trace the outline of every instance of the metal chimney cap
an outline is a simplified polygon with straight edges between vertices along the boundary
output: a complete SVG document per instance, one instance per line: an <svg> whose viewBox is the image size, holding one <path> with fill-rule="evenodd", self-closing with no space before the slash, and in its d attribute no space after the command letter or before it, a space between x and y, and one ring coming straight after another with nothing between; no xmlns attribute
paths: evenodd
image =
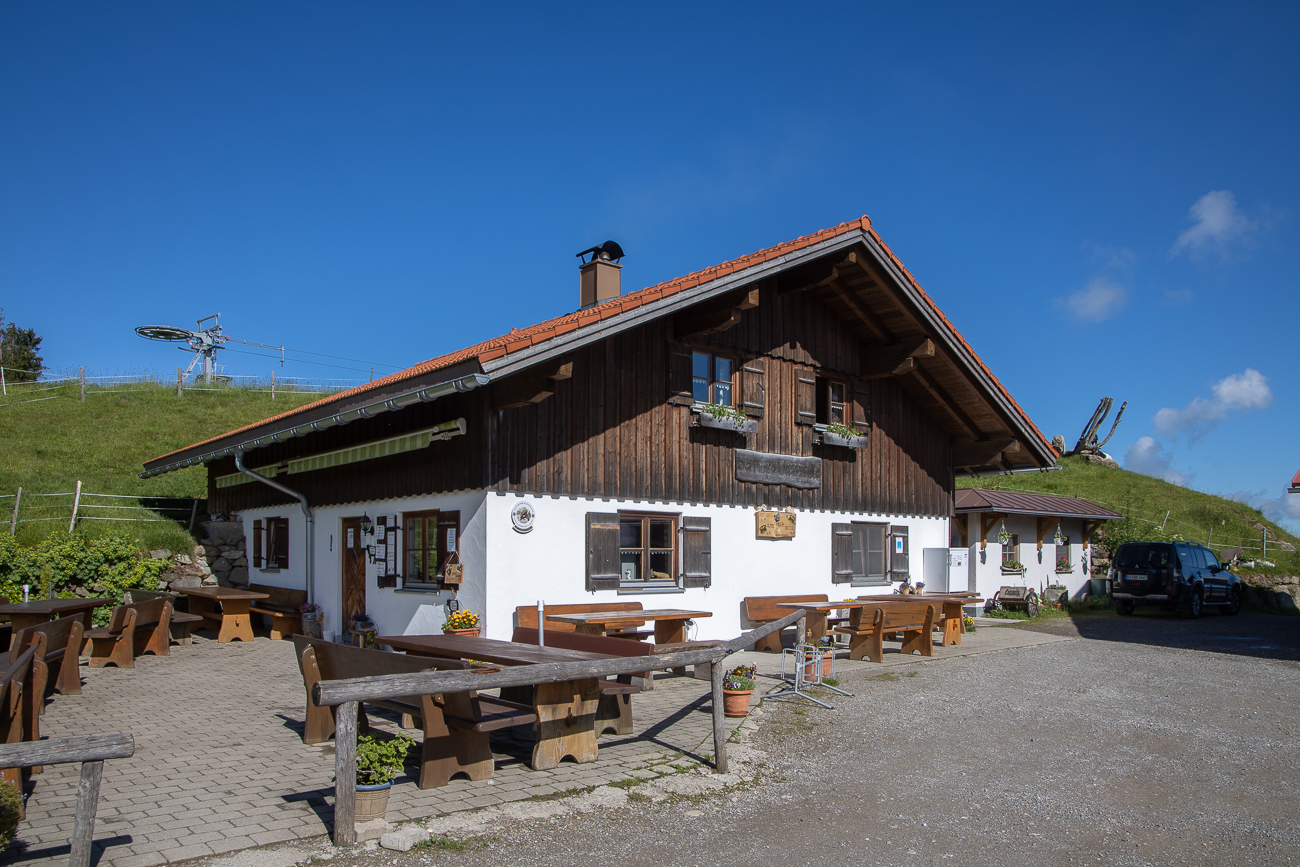
<svg viewBox="0 0 1300 867"><path fill-rule="evenodd" d="M626 255L619 244L611 239L601 245L588 249L575 255L581 259L591 254L592 260L584 260L583 264L597 259L610 260L616 262Z"/></svg>

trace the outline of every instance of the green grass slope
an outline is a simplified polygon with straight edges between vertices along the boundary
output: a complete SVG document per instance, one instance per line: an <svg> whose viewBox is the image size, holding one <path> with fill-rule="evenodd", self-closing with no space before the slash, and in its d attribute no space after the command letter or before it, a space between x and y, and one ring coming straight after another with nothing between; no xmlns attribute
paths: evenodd
<svg viewBox="0 0 1300 867"><path fill-rule="evenodd" d="M958 479L957 488L980 488L1078 497L1103 505L1126 516L1126 520L1109 523L1100 541L1108 547L1126 539L1183 539L1205 544L1219 552L1232 547L1244 547L1246 559L1260 557L1263 526L1267 530L1269 544L1268 557L1277 567L1265 571L1292 574L1300 573L1300 556L1273 544L1281 541L1300 548L1300 539L1266 518L1260 511L1240 502L1174 485L1159 479L1129 471L1093 465L1078 457L1063 458L1061 471Z"/></svg>
<svg viewBox="0 0 1300 867"><path fill-rule="evenodd" d="M239 388L218 388L208 391L188 391L178 399L173 387L136 383L119 387L88 388L84 404L75 385L37 392L27 389L0 399L0 518L7 527L14 503L13 494L20 485L23 490L18 538L28 545L59 529L66 531L72 497L42 496L72 492L80 479L84 491L100 494L187 498L206 495L206 470L195 467L148 479L137 478L144 461L315 400L320 393L279 390L273 402L268 393ZM89 536L122 535L146 547L184 548L190 538L182 526L188 523L188 512L159 513L133 507L132 501L88 498L83 502L126 507L111 509L88 507L81 514L157 521L164 517L175 520L162 522L83 520L77 530Z"/></svg>

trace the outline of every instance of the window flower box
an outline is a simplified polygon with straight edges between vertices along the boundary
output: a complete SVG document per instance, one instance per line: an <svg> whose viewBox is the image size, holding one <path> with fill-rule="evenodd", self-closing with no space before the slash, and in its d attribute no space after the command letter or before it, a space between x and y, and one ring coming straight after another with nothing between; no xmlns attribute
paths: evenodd
<svg viewBox="0 0 1300 867"><path fill-rule="evenodd" d="M1067 560L1058 560L1056 566L1055 570L1057 574L1070 574L1074 571L1072 562Z"/></svg>
<svg viewBox="0 0 1300 867"><path fill-rule="evenodd" d="M1001 573L1005 575L1024 575L1026 571L1024 565L1016 561L1003 561L1000 566Z"/></svg>
<svg viewBox="0 0 1300 867"><path fill-rule="evenodd" d="M815 425L814 429L820 433L820 443L825 446L836 446L854 449L862 449L867 447L868 441L868 433L842 425L829 426L825 425Z"/></svg>
<svg viewBox="0 0 1300 867"><path fill-rule="evenodd" d="M696 413L696 422L697 426L726 430L742 434L748 434L756 432L758 427L758 422L729 407L713 404L706 404L693 407L692 412Z"/></svg>

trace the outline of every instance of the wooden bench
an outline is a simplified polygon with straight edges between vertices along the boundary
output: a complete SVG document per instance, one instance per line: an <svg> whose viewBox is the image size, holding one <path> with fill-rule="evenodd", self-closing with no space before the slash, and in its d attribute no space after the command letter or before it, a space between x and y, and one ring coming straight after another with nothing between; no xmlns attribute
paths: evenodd
<svg viewBox="0 0 1300 867"><path fill-rule="evenodd" d="M255 601L250 609L250 613L264 615L270 619L270 639L277 640L302 633L302 623L300 607L307 602L307 591L259 584L250 584L247 589L252 592L267 593L269 598Z"/></svg>
<svg viewBox="0 0 1300 867"><path fill-rule="evenodd" d="M29 646L19 654L0 674L0 733L4 738L4 743L11 744L34 739L28 734L32 729L25 725L24 694L30 690L36 648ZM21 794L23 790L24 776L23 770L14 767L0 769L0 780L11 783ZM20 818L24 818L24 812L20 806Z"/></svg>
<svg viewBox="0 0 1300 867"><path fill-rule="evenodd" d="M908 656L919 650L923 656L933 656L933 633L936 617L935 603L922 601L890 601L852 609L848 623L833 628L831 632L850 636L849 658L854 660L867 659L878 663L883 661L883 638L887 634L903 633L901 653Z"/></svg>
<svg viewBox="0 0 1300 867"><path fill-rule="evenodd" d="M600 697L596 716L595 731L597 736L609 731L615 734L631 734L633 729L631 696L643 690L631 681L636 676L648 681L651 673L645 672L638 675L619 675L615 680L597 679ZM546 646L619 656L650 656L656 648L643 642L632 643L624 639L570 632L554 632L547 628ZM537 628L515 627L512 642L537 645L539 636Z"/></svg>
<svg viewBox="0 0 1300 867"><path fill-rule="evenodd" d="M185 646L192 643L192 630L196 625L205 622L203 617L176 609L185 598L172 593L134 589L125 591L123 602L129 604L163 598L170 600L173 606L170 627L170 639L179 645Z"/></svg>
<svg viewBox="0 0 1300 867"><path fill-rule="evenodd" d="M32 626L20 631L11 646L9 662L14 662L22 651L33 645L37 646L36 661L47 669L57 665L53 686L58 693L64 695L78 695L82 692L79 671L79 655L84 642L84 627L79 617L65 617ZM42 683L41 698L42 706L45 689Z"/></svg>
<svg viewBox="0 0 1300 867"><path fill-rule="evenodd" d="M747 597L744 599L745 617L753 628L778 620L790 614L793 609L777 607L783 603L825 603L829 601L828 596L824 594L812 595ZM783 647L779 630L759 640L755 646L755 650L781 653Z"/></svg>
<svg viewBox="0 0 1300 867"><path fill-rule="evenodd" d="M122 668L134 668L134 657L147 653L163 656L170 656L170 625L173 613L171 600L161 598L118 606L114 611L109 626L86 631L85 637L91 641L90 667L103 667L112 664Z"/></svg>
<svg viewBox="0 0 1300 867"><path fill-rule="evenodd" d="M612 603L595 603L552 605L546 605L545 610L547 614L546 631L573 633L577 630L576 624L553 620L548 615L595 613L614 611L643 610L642 602L614 602ZM644 629L645 621L638 621L608 631L606 637L625 639L640 640L654 637L654 629ZM533 606L517 606L516 611L516 626L535 629L538 627L537 618L537 607Z"/></svg>
<svg viewBox="0 0 1300 867"><path fill-rule="evenodd" d="M401 714L404 723L415 722L423 729L419 789L445 786L457 773L465 773L472 780L484 780L493 776L494 763L489 743L490 731L537 722L537 714L529 707L502 700L480 697L474 691L434 696L412 696L405 699L369 703ZM304 743L325 743L334 732L334 707L317 707L312 698L312 688L317 681L438 670L466 669L462 661L419 657L341 645L301 635L292 636L307 695ZM359 708L359 725L363 730L369 726L363 708Z"/></svg>

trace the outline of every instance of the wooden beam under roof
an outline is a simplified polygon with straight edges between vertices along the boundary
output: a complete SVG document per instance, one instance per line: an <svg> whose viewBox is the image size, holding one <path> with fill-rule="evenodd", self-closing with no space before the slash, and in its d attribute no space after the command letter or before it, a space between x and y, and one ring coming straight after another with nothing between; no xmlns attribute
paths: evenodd
<svg viewBox="0 0 1300 867"><path fill-rule="evenodd" d="M987 542L987 537L994 524L1006 517L1004 513L989 512L989 513L979 513L980 529L980 545L981 549L985 549Z"/></svg>
<svg viewBox="0 0 1300 867"><path fill-rule="evenodd" d="M872 279L876 285L914 326L922 329L922 324L907 305L902 297L892 285L890 279L885 276L876 265L871 256L855 251L850 251L844 262L854 264Z"/></svg>
<svg viewBox="0 0 1300 867"><path fill-rule="evenodd" d="M741 321L743 311L759 306L759 286L753 285L738 297L730 295L721 307L711 305L700 311L689 311L679 314L674 323L673 329L676 339L683 340L702 337L730 330Z"/></svg>
<svg viewBox="0 0 1300 867"><path fill-rule="evenodd" d="M839 279L838 276L834 279L827 280L824 284L834 292L856 315L863 324L883 343L887 345L892 345L896 343L896 339L892 332L884 322L856 297L853 291L845 286Z"/></svg>
<svg viewBox="0 0 1300 867"><path fill-rule="evenodd" d="M1051 529L1060 524L1062 519L1058 516L1036 516L1037 549L1041 551L1046 535Z"/></svg>
<svg viewBox="0 0 1300 867"><path fill-rule="evenodd" d="M979 440L983 438L979 428L966 414L938 385L918 364L910 372L911 377L923 387L959 426L971 440Z"/></svg>
<svg viewBox="0 0 1300 867"><path fill-rule="evenodd" d="M573 361L563 360L527 372L527 377L516 382L507 382L494 390L492 406L494 410L504 410L539 403L553 395L555 388L555 382L571 378L573 370Z"/></svg>
<svg viewBox="0 0 1300 867"><path fill-rule="evenodd" d="M950 450L952 467L977 467L990 465L1005 453L1019 450L1019 443L1015 438L1008 436L996 436L985 440L955 439Z"/></svg>
<svg viewBox="0 0 1300 867"><path fill-rule="evenodd" d="M890 353L862 364L858 376L863 379L876 379L894 376L900 376L910 372L916 367L918 358L934 358L936 352L934 341L926 338L912 348Z"/></svg>

